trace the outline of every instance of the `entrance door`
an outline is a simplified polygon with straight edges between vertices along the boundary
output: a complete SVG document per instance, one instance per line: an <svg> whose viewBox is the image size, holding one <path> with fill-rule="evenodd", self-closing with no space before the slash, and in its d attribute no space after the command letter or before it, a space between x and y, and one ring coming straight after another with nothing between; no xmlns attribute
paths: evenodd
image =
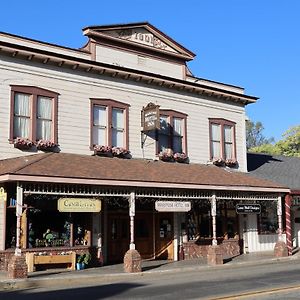
<svg viewBox="0 0 300 300"><path fill-rule="evenodd" d="M108 259L109 263L118 263L122 262L125 254L129 248L130 239L129 230L129 217L127 213L127 215L117 214L108 214Z"/></svg>
<svg viewBox="0 0 300 300"><path fill-rule="evenodd" d="M174 233L173 222L174 214L172 213L168 213L160 212L156 214L156 226L155 231L156 229L155 240L155 250L156 258L159 259L168 259L173 260L174 258Z"/></svg>
<svg viewBox="0 0 300 300"><path fill-rule="evenodd" d="M135 245L142 258L145 259L153 258L154 254L153 232L153 213L151 212L137 212L135 218Z"/></svg>

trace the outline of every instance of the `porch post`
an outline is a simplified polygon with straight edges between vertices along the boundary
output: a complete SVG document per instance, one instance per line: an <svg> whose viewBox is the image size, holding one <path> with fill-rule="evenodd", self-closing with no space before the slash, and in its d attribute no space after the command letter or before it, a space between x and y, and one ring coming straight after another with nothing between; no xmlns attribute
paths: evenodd
<svg viewBox="0 0 300 300"><path fill-rule="evenodd" d="M223 264L223 254L220 245L217 245L217 240L216 221L216 210L217 212L216 205L216 196L214 192L211 199L211 206L212 226L213 234L212 245L208 247L207 257L207 261L209 265L214 265Z"/></svg>
<svg viewBox="0 0 300 300"><path fill-rule="evenodd" d="M135 206L135 193L131 191L129 199L129 207L130 227L130 242L129 249L126 253L124 257L124 271L130 273L141 272L141 257L139 253L135 248L134 235L134 226Z"/></svg>
<svg viewBox="0 0 300 300"><path fill-rule="evenodd" d="M292 237L291 218L291 212L292 196L289 194L288 193L285 197L285 210L286 216L285 214L286 222L286 239L288 250L288 255L292 255L292 247L293 249L292 242Z"/></svg>
<svg viewBox="0 0 300 300"><path fill-rule="evenodd" d="M135 193L133 192L130 193L129 202L129 207L130 225L130 242L129 249L134 250L135 250L134 235L134 225L135 207Z"/></svg>
<svg viewBox="0 0 300 300"><path fill-rule="evenodd" d="M279 195L277 203L277 208L278 224L278 239L279 241L283 241L282 231L283 233L282 226L282 207L281 198Z"/></svg>
<svg viewBox="0 0 300 300"><path fill-rule="evenodd" d="M25 255L22 255L21 250L20 240L21 238L21 219L23 203L23 188L17 184L16 211L17 222L16 227L16 247L14 256L11 258L8 264L8 277L11 278L26 278L28 275L28 271L26 262L25 257Z"/></svg>
<svg viewBox="0 0 300 300"><path fill-rule="evenodd" d="M217 245L217 239L216 222L216 197L214 193L211 200L211 208L212 224L213 234L212 245Z"/></svg>
<svg viewBox="0 0 300 300"><path fill-rule="evenodd" d="M278 225L278 240L275 245L274 251L274 255L277 257L281 257L288 256L288 250L287 246L283 240L282 229L282 201L281 196L279 196L277 202L277 207Z"/></svg>
<svg viewBox="0 0 300 300"><path fill-rule="evenodd" d="M16 229L16 244L15 255L17 256L21 256L20 242L21 238L21 219L23 203L23 188L19 186L17 186L16 213L17 220Z"/></svg>

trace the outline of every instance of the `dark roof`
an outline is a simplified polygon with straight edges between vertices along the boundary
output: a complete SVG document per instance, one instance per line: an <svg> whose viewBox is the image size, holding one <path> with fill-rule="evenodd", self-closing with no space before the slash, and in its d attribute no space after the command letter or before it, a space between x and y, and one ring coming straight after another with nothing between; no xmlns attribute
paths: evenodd
<svg viewBox="0 0 300 300"><path fill-rule="evenodd" d="M0 161L0 175L5 175L7 174L29 176L52 177L103 180L107 180L113 184L114 181L123 181L148 183L152 183L155 188L155 183L172 184L197 185L222 186L230 187L230 186L262 188L286 188L280 184L266 180L262 180L241 172L227 170L211 165L169 163L165 162L141 159L123 159L63 153L43 153L9 159Z"/></svg>
<svg viewBox="0 0 300 300"><path fill-rule="evenodd" d="M253 175L260 178L264 179L268 179L289 187L291 190L295 190L300 191L300 158L296 157L288 157L280 155L274 155L251 153L247 154L248 167L248 171Z"/></svg>

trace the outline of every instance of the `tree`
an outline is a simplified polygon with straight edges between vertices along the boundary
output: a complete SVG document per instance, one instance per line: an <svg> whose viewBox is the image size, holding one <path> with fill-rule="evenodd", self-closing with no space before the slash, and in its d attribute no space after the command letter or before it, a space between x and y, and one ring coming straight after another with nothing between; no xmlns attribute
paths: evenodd
<svg viewBox="0 0 300 300"><path fill-rule="evenodd" d="M298 125L293 127L288 130L282 135L283 139L277 142L275 146L279 149L280 153L281 154L287 156L293 156L300 157L300 125Z"/></svg>
<svg viewBox="0 0 300 300"><path fill-rule="evenodd" d="M270 144L274 142L274 138L267 139L262 133L264 129L264 128L261 122L257 122L255 123L250 120L246 122L246 137L247 149L251 149L257 147L267 144Z"/></svg>
<svg viewBox="0 0 300 300"><path fill-rule="evenodd" d="M264 153L274 155L280 155L300 157L300 125L296 125L298 126L293 127L288 130L282 135L283 139L279 140L277 143L273 144L269 142L267 142L257 146L249 148L249 152L262 153ZM248 142L247 140L247 144L248 146Z"/></svg>

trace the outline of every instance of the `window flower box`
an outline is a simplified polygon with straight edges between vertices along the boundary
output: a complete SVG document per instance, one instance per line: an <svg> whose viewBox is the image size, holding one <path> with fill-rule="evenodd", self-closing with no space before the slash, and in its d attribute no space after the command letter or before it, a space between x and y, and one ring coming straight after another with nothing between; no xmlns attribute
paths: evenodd
<svg viewBox="0 0 300 300"><path fill-rule="evenodd" d="M175 153L174 156L173 155L175 161L179 163L188 163L188 156L184 153Z"/></svg>
<svg viewBox="0 0 300 300"><path fill-rule="evenodd" d="M49 140L39 140L36 144L37 149L43 151L48 151L50 152L55 150L59 145Z"/></svg>
<svg viewBox="0 0 300 300"><path fill-rule="evenodd" d="M236 159L226 159L225 161L225 165L231 168L235 167L236 165L237 167L237 163L238 163Z"/></svg>
<svg viewBox="0 0 300 300"><path fill-rule="evenodd" d="M174 155L172 149L166 149L162 151L161 151L158 156L159 156L159 159L166 162L174 162Z"/></svg>
<svg viewBox="0 0 300 300"><path fill-rule="evenodd" d="M112 148L110 146L100 145L94 145L93 150L94 148L94 153L95 155L104 156L112 157Z"/></svg>
<svg viewBox="0 0 300 300"><path fill-rule="evenodd" d="M14 141L14 147L17 148L21 150L28 150L34 146L34 142L33 142L30 140L26 138L17 137Z"/></svg>
<svg viewBox="0 0 300 300"><path fill-rule="evenodd" d="M225 160L222 158L214 158L212 162L213 162L214 165L219 166L224 166L225 164Z"/></svg>
<svg viewBox="0 0 300 300"><path fill-rule="evenodd" d="M129 158L130 151L124 148L120 147L113 147L112 150L112 154L114 157L125 158Z"/></svg>

